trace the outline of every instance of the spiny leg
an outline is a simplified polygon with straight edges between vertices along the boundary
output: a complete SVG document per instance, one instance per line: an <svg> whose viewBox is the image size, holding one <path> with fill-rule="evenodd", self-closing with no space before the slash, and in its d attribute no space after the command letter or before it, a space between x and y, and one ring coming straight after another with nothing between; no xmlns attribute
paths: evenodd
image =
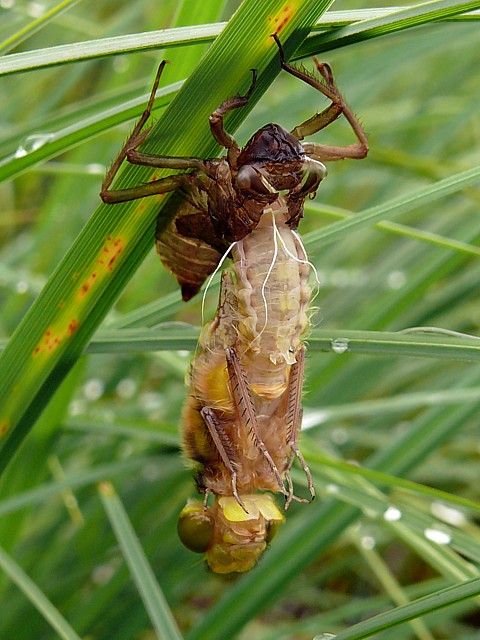
<svg viewBox="0 0 480 640"><path fill-rule="evenodd" d="M158 87L160 79L167 61L163 60L159 65L147 106L126 142L110 168L102 184L102 188L101 195L103 200L103 194L108 194L109 187L119 170L120 166L130 150L139 146L144 140L150 131L150 128L141 133L141 130L149 118L152 110L155 97Z"/></svg>
<svg viewBox="0 0 480 640"><path fill-rule="evenodd" d="M245 428L250 429L255 440L256 445L268 463L276 479L281 492L284 496L289 497L277 467L261 438L252 400L250 394L245 373L241 365L238 357L235 351L231 346L226 349L227 368L229 373L231 386L239 417L242 421Z"/></svg>
<svg viewBox="0 0 480 640"><path fill-rule="evenodd" d="M332 104L330 105L321 112L316 114L299 125L291 131L292 135L299 140L303 140L307 136L311 135L326 127L335 121L342 113L342 109L341 105L334 101L333 95L325 93L323 84L320 89L326 96L332 100ZM287 63L282 45L277 35L273 34L274 39L279 48L280 62L282 68L292 75L318 89L317 81L308 74Z"/></svg>
<svg viewBox="0 0 480 640"><path fill-rule="evenodd" d="M195 184L194 176L190 173L178 174L145 183L136 187L107 191L102 191L100 195L103 201L107 204L113 204L135 200L149 196L158 195L170 192L190 184Z"/></svg>
<svg viewBox="0 0 480 640"><path fill-rule="evenodd" d="M302 413L301 399L304 375L305 357L305 348L302 344L298 350L296 356L296 362L291 366L288 390L287 438L288 444L291 450L291 454L287 464L286 475L289 488L289 495L285 507L287 509L292 499L297 499L293 493L293 487L290 477L290 472L295 456L299 459L306 476L312 501L315 496L315 491L311 474L304 458L297 445L297 438L301 427Z"/></svg>
<svg viewBox="0 0 480 640"><path fill-rule="evenodd" d="M273 37L279 48L281 66L287 72L305 82L322 93L331 100L332 104L320 113L315 115L294 129L292 133L297 139L302 140L307 136L313 134L329 125L343 113L356 135L358 142L347 146L333 146L316 143L303 143L304 151L316 160L327 161L345 159L361 159L367 156L368 150L368 142L362 127L336 86L330 66L325 63L320 63L315 56L314 61L318 70L325 82L325 84L305 72L295 68L286 62L284 52L278 36L274 33Z"/></svg>
<svg viewBox="0 0 480 640"><path fill-rule="evenodd" d="M232 493L238 503L247 514L248 512L243 502L238 494L237 487L237 474L235 469L234 452L233 447L227 435L221 426L213 410L208 407L203 407L200 412L203 418L222 461L231 476L232 489Z"/></svg>
<svg viewBox="0 0 480 640"><path fill-rule="evenodd" d="M147 106L108 172L102 184L102 189L100 195L103 201L108 204L112 204L134 200L149 196L170 192L192 181L191 174L180 174L153 181L136 187L118 190L110 190L110 186L125 159L132 164L162 168L186 170L191 168L203 170L204 162L202 158L162 156L142 153L136 150L144 141L150 132L151 126L142 132L142 128L150 117L159 83L164 68L168 61L163 60L159 66Z"/></svg>
<svg viewBox="0 0 480 640"><path fill-rule="evenodd" d="M210 115L209 119L212 135L219 144L227 149L227 157L230 165L236 169L236 163L240 148L234 137L225 130L223 117L229 112L246 105L248 102L256 84L257 77L257 73L256 69L252 69L252 81L250 87L244 95L238 95L232 98L228 99L221 103L219 107Z"/></svg>

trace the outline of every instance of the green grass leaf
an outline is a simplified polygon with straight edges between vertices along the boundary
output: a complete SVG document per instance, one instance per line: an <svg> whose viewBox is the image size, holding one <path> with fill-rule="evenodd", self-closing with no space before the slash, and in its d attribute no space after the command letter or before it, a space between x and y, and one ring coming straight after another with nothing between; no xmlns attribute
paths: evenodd
<svg viewBox="0 0 480 640"><path fill-rule="evenodd" d="M99 486L99 492L123 554L128 565L149 615L150 619L158 637L167 640L181 640L182 637L158 583L155 579L152 568L149 564L121 502L110 483L103 482Z"/></svg>
<svg viewBox="0 0 480 640"><path fill-rule="evenodd" d="M45 595L14 560L0 548L0 566L3 570L10 578L23 592L33 605L48 622L62 640L80 640L80 636L76 633L53 604L48 599Z"/></svg>
<svg viewBox="0 0 480 640"><path fill-rule="evenodd" d="M480 594L480 579L476 578L433 593L420 599L397 608L390 612L386 612L354 626L347 630L336 635L336 640L359 640L370 637L374 634L386 629L390 629L397 625L437 610L441 608L450 606L463 600Z"/></svg>

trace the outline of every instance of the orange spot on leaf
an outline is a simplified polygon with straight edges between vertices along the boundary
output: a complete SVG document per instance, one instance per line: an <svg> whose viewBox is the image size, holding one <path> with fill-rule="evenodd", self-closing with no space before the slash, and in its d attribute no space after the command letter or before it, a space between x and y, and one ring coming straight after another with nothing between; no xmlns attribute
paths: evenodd
<svg viewBox="0 0 480 640"><path fill-rule="evenodd" d="M42 352L50 353L59 347L62 341L62 332L57 332L55 335L52 330L48 329L44 333L43 337L39 343L34 349L32 355L36 356Z"/></svg>
<svg viewBox="0 0 480 640"><path fill-rule="evenodd" d="M9 420L5 420L1 422L0 423L0 437L5 435L7 432L10 426L10 422Z"/></svg>
<svg viewBox="0 0 480 640"><path fill-rule="evenodd" d="M90 292L94 284L109 272L113 270L115 264L125 247L125 242L122 237L112 238L112 236L108 236L103 247L101 248L100 253L96 261L96 268L84 279L79 288L77 296L82 299Z"/></svg>
<svg viewBox="0 0 480 640"><path fill-rule="evenodd" d="M73 318L68 325L67 330L67 336L71 336L77 331L79 327L79 323L76 318Z"/></svg>
<svg viewBox="0 0 480 640"><path fill-rule="evenodd" d="M141 214L142 213L143 213L145 209L147 204L145 201L145 199L141 200L140 200L137 206L137 212Z"/></svg>
<svg viewBox="0 0 480 640"><path fill-rule="evenodd" d="M109 236L106 243L102 249L102 258L98 258L97 264L101 265L105 270L110 271L112 270L115 263L123 251L125 246L124 238L120 237L113 239ZM95 278L98 276L95 272L91 275Z"/></svg>
<svg viewBox="0 0 480 640"><path fill-rule="evenodd" d="M287 3L271 21L273 23L275 30L275 34L279 34L289 22L295 13L295 9L293 5L289 3Z"/></svg>

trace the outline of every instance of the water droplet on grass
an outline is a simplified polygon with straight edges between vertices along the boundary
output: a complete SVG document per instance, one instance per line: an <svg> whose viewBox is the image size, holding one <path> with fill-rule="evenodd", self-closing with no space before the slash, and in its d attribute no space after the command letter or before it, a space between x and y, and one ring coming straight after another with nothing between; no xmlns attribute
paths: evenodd
<svg viewBox="0 0 480 640"><path fill-rule="evenodd" d="M348 351L349 347L349 343L347 339L343 338L337 338L331 342L331 350L338 354L342 354Z"/></svg>
<svg viewBox="0 0 480 640"><path fill-rule="evenodd" d="M24 157L30 153L37 150L55 138L54 133L47 133L45 134L34 134L26 137L24 141L19 145L15 153L16 158Z"/></svg>

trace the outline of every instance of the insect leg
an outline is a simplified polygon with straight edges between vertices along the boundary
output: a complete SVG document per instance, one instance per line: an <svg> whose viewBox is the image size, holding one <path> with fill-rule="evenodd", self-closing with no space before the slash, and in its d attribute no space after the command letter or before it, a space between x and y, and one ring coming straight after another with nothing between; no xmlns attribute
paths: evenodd
<svg viewBox="0 0 480 640"><path fill-rule="evenodd" d="M213 410L208 407L203 407L200 412L204 420L206 425L223 463L231 475L232 491L233 495L238 503L247 514L247 509L238 494L236 481L237 475L235 468L234 455L233 447L227 435L221 426Z"/></svg>
<svg viewBox="0 0 480 640"><path fill-rule="evenodd" d="M141 130L151 114L156 93L160 79L167 61L163 60L159 66L148 102L146 108L120 152L107 173L102 185L102 193L107 192L109 187L117 173L123 161L126 157L129 151L139 146L144 141L150 130L150 128L141 133Z"/></svg>
<svg viewBox="0 0 480 640"><path fill-rule="evenodd" d="M297 445L297 438L301 427L302 413L301 399L304 375L305 355L305 349L303 344L299 349L296 355L296 363L291 366L288 393L287 435L288 444L291 450L291 454L287 466L286 475L289 488L289 494L285 508L290 504L291 500L295 498L293 494L293 488L290 477L290 472L295 456L299 459L306 476L309 490L312 500L315 496L315 491L312 477L310 471L302 454Z"/></svg>
<svg viewBox="0 0 480 640"><path fill-rule="evenodd" d="M192 157L179 157L163 156L141 153L136 150L144 141L150 132L151 127L142 132L142 128L150 117L159 83L163 70L167 62L163 60L159 66L147 106L108 172L102 184L101 197L105 203L110 204L138 199L151 195L155 195L172 191L189 182L189 177L180 175L168 177L135 187L121 190L110 190L110 185L117 174L124 160L134 164L153 167L185 170L190 169L204 169L203 159Z"/></svg>
<svg viewBox="0 0 480 640"><path fill-rule="evenodd" d="M354 159L361 159L367 156L368 150L368 142L362 127L336 86L330 66L325 63L321 63L314 57L315 64L324 82L318 80L309 74L294 67L286 62L283 49L277 34L273 36L279 48L281 65L284 70L305 82L322 93L331 100L332 104L320 113L315 115L294 129L292 133L298 140L303 140L305 136L311 135L329 125L343 113L350 125L359 142L346 146L333 146L316 143L306 143L302 145L306 153L316 160L325 161L337 160L349 158Z"/></svg>
<svg viewBox="0 0 480 640"><path fill-rule="evenodd" d="M247 92L243 95L238 95L232 98L225 100L209 117L210 126L212 134L216 141L222 146L226 148L228 152L227 156L230 165L236 168L236 161L240 150L239 146L234 137L225 130L223 118L230 111L234 109L239 108L247 104L256 84L257 74L256 69L252 69L252 82Z"/></svg>
<svg viewBox="0 0 480 640"><path fill-rule="evenodd" d="M142 184L136 187L116 190L103 190L100 194L103 201L107 204L113 204L140 199L144 197L161 194L173 191L184 186L195 182L193 174L189 173L177 174Z"/></svg>
<svg viewBox="0 0 480 640"><path fill-rule="evenodd" d="M226 352L227 366L230 377L231 386L239 417L243 423L244 427L250 429L255 440L256 445L268 463L276 479L282 493L287 497L288 495L277 467L261 438L252 400L250 395L245 372L242 367L235 351L232 347L227 347Z"/></svg>

